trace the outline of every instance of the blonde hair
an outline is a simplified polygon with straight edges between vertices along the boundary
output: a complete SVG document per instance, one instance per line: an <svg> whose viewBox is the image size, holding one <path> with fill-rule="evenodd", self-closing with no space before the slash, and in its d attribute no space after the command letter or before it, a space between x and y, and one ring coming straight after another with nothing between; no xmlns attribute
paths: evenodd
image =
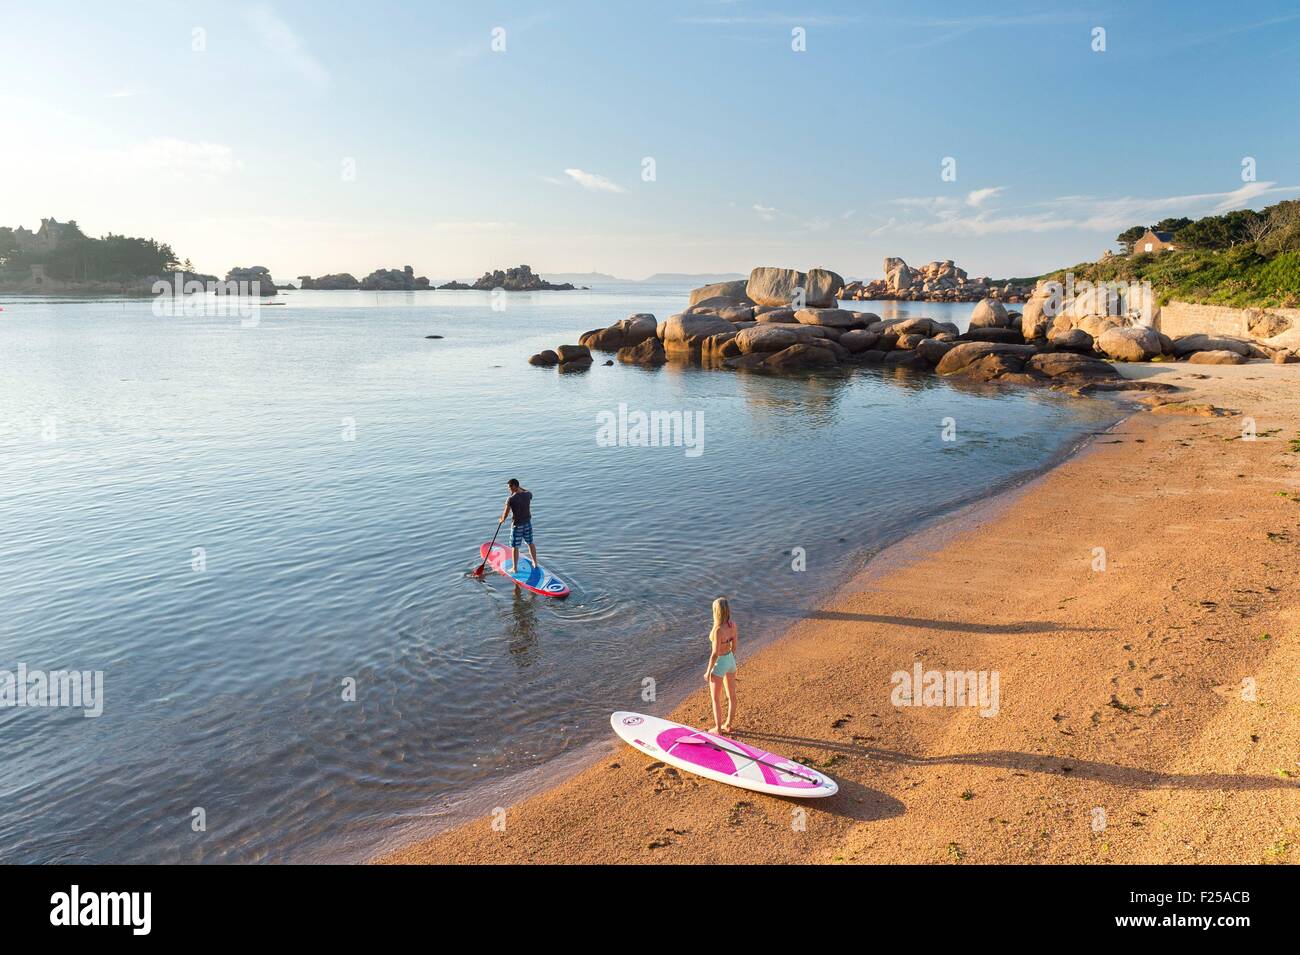
<svg viewBox="0 0 1300 955"><path fill-rule="evenodd" d="M731 604L727 603L725 596L722 596L714 601L714 629L717 629L724 624L731 622Z"/></svg>
<svg viewBox="0 0 1300 955"><path fill-rule="evenodd" d="M718 632L720 628L731 621L731 612L728 599L725 597L718 597L713 603L713 625L711 637Z"/></svg>

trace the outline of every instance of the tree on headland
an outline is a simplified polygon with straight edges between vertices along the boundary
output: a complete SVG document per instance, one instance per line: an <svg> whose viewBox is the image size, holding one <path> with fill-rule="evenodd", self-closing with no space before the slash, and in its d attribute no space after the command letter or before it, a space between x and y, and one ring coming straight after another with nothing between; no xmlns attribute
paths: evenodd
<svg viewBox="0 0 1300 955"><path fill-rule="evenodd" d="M1117 237L1117 241L1124 253L1128 254L1132 252L1133 244L1146 233L1147 230L1145 226L1138 225L1130 227L1122 232Z"/></svg>
<svg viewBox="0 0 1300 955"><path fill-rule="evenodd" d="M171 246L156 240L123 236L110 233L98 239L87 237L74 222L68 222L60 229L57 242L52 248L21 249L13 229L0 229L0 266L9 274L26 275L34 265L43 266L50 276L62 281L113 281L165 275L175 270L180 264Z"/></svg>
<svg viewBox="0 0 1300 955"><path fill-rule="evenodd" d="M1247 230L1260 253L1267 255L1288 251L1300 250L1300 200L1286 200L1264 210L1265 215L1261 219L1247 225Z"/></svg>
<svg viewBox="0 0 1300 955"><path fill-rule="evenodd" d="M1167 232L1175 236L1185 227L1192 224L1193 220L1186 217L1169 217L1161 220L1151 227L1152 231L1159 232Z"/></svg>
<svg viewBox="0 0 1300 955"><path fill-rule="evenodd" d="M1179 233L1180 244L1193 249L1220 251L1253 241L1250 235L1259 218L1268 218L1268 214L1245 209L1230 212L1222 215L1205 217L1186 226Z"/></svg>

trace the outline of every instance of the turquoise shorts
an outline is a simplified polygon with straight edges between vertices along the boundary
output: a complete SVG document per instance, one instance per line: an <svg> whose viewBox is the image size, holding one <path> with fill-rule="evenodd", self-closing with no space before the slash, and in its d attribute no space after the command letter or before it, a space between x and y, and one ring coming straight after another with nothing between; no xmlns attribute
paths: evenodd
<svg viewBox="0 0 1300 955"><path fill-rule="evenodd" d="M711 674L716 677L721 677L736 671L737 667L734 652L729 652L717 658Z"/></svg>

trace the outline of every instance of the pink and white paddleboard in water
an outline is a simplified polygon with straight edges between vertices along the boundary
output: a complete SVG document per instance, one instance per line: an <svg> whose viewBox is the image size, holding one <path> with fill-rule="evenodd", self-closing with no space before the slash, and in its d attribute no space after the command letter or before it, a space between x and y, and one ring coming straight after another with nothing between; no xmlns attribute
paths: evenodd
<svg viewBox="0 0 1300 955"><path fill-rule="evenodd" d="M764 751L720 735L709 733L653 716L630 712L614 712L611 717L612 728L624 741L653 758L716 781L755 791L781 796L809 798L831 796L839 790L834 780L793 760Z"/></svg>
<svg viewBox="0 0 1300 955"><path fill-rule="evenodd" d="M568 597L570 590L568 585L556 575L539 566L535 566L525 554L521 554L518 569L513 565L512 548L499 544L484 544L480 546L480 555L494 570L514 581L516 585L535 593L558 598Z"/></svg>

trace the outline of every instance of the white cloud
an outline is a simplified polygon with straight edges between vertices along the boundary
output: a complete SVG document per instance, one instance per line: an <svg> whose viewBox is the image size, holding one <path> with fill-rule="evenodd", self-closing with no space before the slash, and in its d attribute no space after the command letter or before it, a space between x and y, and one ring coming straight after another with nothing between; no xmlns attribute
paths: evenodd
<svg viewBox="0 0 1300 955"><path fill-rule="evenodd" d="M779 212L777 208L764 205L760 203L754 203L751 208L765 221L772 221Z"/></svg>
<svg viewBox="0 0 1300 955"><path fill-rule="evenodd" d="M896 217L891 216L884 222L868 232L868 236L875 237L883 235L893 230L897 223Z"/></svg>
<svg viewBox="0 0 1300 955"><path fill-rule="evenodd" d="M987 200L997 195L1005 190L1005 187L988 187L980 189L973 190L966 196L966 203L973 207L979 207Z"/></svg>
<svg viewBox="0 0 1300 955"><path fill-rule="evenodd" d="M307 51L297 33L268 6L254 6L244 11L244 18L254 30L263 46L287 64L311 84L322 89L330 86L330 76L324 66Z"/></svg>
<svg viewBox="0 0 1300 955"><path fill-rule="evenodd" d="M585 189L592 191L615 193L625 193L625 189L607 178L598 174L575 168L566 168L563 172Z"/></svg>

